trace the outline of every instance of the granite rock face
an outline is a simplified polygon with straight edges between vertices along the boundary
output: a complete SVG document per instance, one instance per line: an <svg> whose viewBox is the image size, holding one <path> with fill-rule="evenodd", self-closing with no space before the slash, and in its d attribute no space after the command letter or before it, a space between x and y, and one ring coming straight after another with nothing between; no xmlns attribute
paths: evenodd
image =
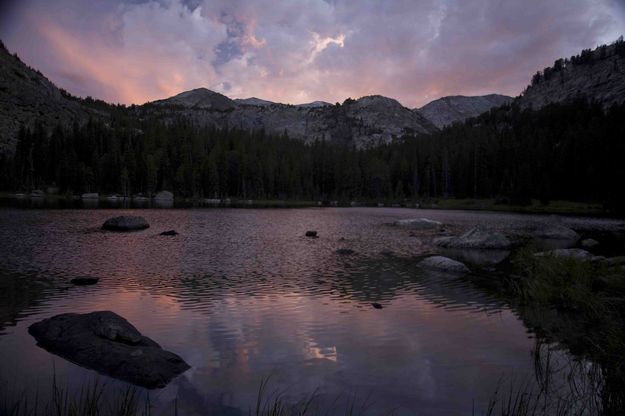
<svg viewBox="0 0 625 416"><path fill-rule="evenodd" d="M516 102L523 108L540 108L551 103L568 102L583 97L591 101L599 102L606 108L615 103L621 103L625 101L625 56L619 54L615 45L609 45L587 52L586 62L568 62L563 64L561 69L550 72L549 76L542 75L537 82L531 84Z"/></svg>
<svg viewBox="0 0 625 416"><path fill-rule="evenodd" d="M436 126L441 129L456 122L461 122L469 118L475 117L490 110L491 108L498 107L513 101L513 97L495 94L480 96L447 96L431 102L416 110Z"/></svg>
<svg viewBox="0 0 625 416"><path fill-rule="evenodd" d="M74 363L97 371L105 375L116 378L147 388L162 388L172 379L190 368L184 360L174 353L163 350L156 342L144 336L124 318L110 311L100 311L86 314L60 314L29 326L29 333L36 339L39 346Z"/></svg>
<svg viewBox="0 0 625 416"><path fill-rule="evenodd" d="M413 133L429 134L438 131L437 127L420 114L405 107L395 100L377 95L364 97L357 100L347 100L341 105L337 106L322 102L317 102L301 105L290 105L274 103L259 99L231 100L227 97L206 89L195 89L167 99L157 101L140 106L134 110L138 117L157 116L166 121L173 121L181 117L197 125L204 126L213 125L218 127L233 126L243 129L262 129L275 134L287 133L290 137L302 140L308 143L320 140L343 143L351 143L361 147L373 144L388 143L406 134Z"/></svg>

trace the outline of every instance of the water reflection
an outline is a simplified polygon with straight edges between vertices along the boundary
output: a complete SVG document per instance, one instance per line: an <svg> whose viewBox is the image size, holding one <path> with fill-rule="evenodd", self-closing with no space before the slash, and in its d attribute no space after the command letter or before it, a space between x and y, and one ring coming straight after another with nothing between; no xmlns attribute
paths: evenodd
<svg viewBox="0 0 625 416"><path fill-rule="evenodd" d="M193 368L151 396L160 412L169 409L176 397L185 399L188 415L199 409L219 409L219 413L243 411L254 406L260 381L269 376L289 401L297 401L319 387L320 406L329 404L341 394L372 398L371 413L393 409L399 414L467 414L473 403L486 403L503 375L533 375L532 340L523 324L505 304L458 277L427 272L415 267L419 257L435 249L424 242L419 244L407 231L387 226L395 217L410 214L409 210L212 210L141 210L152 226L144 232L125 234L103 232L98 229L107 217L120 214L120 210L72 211L2 210L0 219L0 266L4 291L2 321L8 324L0 335L0 374L32 388L51 375L53 361L59 377L79 385L94 373L58 359L37 347L26 331L30 324L55 314L109 309L125 317L146 335L183 357ZM66 282L83 274L101 278L95 287L71 287ZM334 253L340 246L355 250L353 256L340 256ZM174 237L160 237L159 232L175 228L180 234ZM307 229L318 230L320 238L310 239L302 236ZM383 310L373 309L371 302L383 304ZM445 221L461 221L452 214ZM508 221L521 221L513 215Z"/></svg>

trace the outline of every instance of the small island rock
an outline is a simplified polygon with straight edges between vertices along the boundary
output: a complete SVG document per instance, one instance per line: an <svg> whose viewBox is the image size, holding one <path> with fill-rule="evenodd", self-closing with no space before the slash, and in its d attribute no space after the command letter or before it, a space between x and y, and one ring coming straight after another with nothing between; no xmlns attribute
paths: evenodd
<svg viewBox="0 0 625 416"><path fill-rule="evenodd" d="M467 273L471 271L462 263L443 256L433 256L425 259L421 261L418 265L424 268L448 272L461 273Z"/></svg>
<svg viewBox="0 0 625 416"><path fill-rule="evenodd" d="M174 230L169 230L160 233L161 236L174 236L178 235L178 232Z"/></svg>
<svg viewBox="0 0 625 416"><path fill-rule="evenodd" d="M417 219L406 219L398 220L393 223L396 226L407 228L415 230L426 230L440 228L443 223L425 218L419 218Z"/></svg>

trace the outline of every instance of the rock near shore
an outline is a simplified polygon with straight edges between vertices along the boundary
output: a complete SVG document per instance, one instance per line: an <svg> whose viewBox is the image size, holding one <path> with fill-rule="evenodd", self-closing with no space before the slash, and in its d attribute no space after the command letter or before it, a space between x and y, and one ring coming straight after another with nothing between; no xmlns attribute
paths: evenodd
<svg viewBox="0 0 625 416"><path fill-rule="evenodd" d="M425 218L419 218L417 219L404 219L395 221L393 224L400 227L407 228L415 230L426 230L440 228L443 223Z"/></svg>
<svg viewBox="0 0 625 416"><path fill-rule="evenodd" d="M102 229L112 231L136 231L145 229L149 228L149 224L143 217L137 216L120 216L108 219L102 226Z"/></svg>
<svg viewBox="0 0 625 416"><path fill-rule="evenodd" d="M503 250L511 248L512 244L508 238L499 232L487 230L481 227L475 227L459 237L441 237L434 240L434 244L442 247L451 248L476 249L496 249Z"/></svg>
<svg viewBox="0 0 625 416"><path fill-rule="evenodd" d="M456 273L469 273L470 271L467 266L462 263L443 256L433 256L425 259L421 261L418 265L423 268L440 271Z"/></svg>
<svg viewBox="0 0 625 416"><path fill-rule="evenodd" d="M124 318L110 311L100 311L84 314L61 314L34 324L29 327L29 333L36 339L39 346L74 363L97 371L105 375L116 378L147 388L162 388L172 379L191 367L182 358L171 352L163 350L156 342L144 336Z"/></svg>

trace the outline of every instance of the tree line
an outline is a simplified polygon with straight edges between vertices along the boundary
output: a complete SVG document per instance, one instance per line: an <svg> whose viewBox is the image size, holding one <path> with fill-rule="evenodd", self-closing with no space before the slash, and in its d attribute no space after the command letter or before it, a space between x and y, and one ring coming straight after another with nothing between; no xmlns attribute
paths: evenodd
<svg viewBox="0 0 625 416"><path fill-rule="evenodd" d="M432 135L405 136L390 144L366 148L320 141L308 145L283 135L269 134L262 130L251 131L197 127L183 120L167 124L156 119L138 120L120 116L107 122L92 120L82 126L58 127L50 134L41 126L21 129L15 154L0 156L0 188L11 191L40 189L53 185L68 193L97 192L130 195L138 193L151 194L163 189L172 190L178 197L219 198L329 200L417 200L421 198L497 198L502 201L521 205L537 198L546 203L551 199L602 203L610 211L623 211L625 206L621 187L625 179L625 103L605 110L599 105L581 100L566 104L552 104L537 111L520 109L513 105L504 106L462 123L458 123Z"/></svg>

